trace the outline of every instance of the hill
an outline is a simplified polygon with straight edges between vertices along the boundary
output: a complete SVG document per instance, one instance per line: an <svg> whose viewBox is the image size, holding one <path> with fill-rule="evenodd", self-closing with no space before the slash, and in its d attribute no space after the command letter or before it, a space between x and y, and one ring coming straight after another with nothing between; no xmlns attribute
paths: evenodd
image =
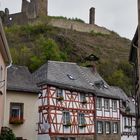
<svg viewBox="0 0 140 140"><path fill-rule="evenodd" d="M14 64L23 65L28 66L31 71L34 71L48 60L53 60L68 61L75 62L83 66L88 66L92 64L84 59L91 54L93 54L100 58L96 63L98 71L109 84L114 86L118 86L124 89L129 95L132 90L132 80L131 82L132 69L128 62L128 58L130 46L130 40L121 37L113 31L109 34L96 33L93 31L89 33L79 32L72 30L64 29L50 26L46 23L41 22L37 23L31 24L21 26L15 25L11 27L5 27L5 30L10 48Z"/></svg>

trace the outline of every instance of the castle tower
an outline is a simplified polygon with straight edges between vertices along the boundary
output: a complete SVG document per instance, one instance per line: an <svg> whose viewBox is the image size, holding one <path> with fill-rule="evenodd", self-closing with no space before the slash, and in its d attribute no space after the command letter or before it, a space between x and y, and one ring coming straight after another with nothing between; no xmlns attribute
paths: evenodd
<svg viewBox="0 0 140 140"><path fill-rule="evenodd" d="M90 9L89 22L89 24L95 24L95 8L93 7L91 8Z"/></svg>
<svg viewBox="0 0 140 140"><path fill-rule="evenodd" d="M48 13L48 0L36 0L36 7L37 5L36 10L37 10L36 13L37 11L37 16L46 15L47 17Z"/></svg>

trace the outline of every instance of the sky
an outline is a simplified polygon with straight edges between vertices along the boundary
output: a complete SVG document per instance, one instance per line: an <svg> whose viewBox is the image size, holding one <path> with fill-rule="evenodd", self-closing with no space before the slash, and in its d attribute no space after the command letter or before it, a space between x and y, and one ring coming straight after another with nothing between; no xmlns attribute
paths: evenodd
<svg viewBox="0 0 140 140"><path fill-rule="evenodd" d="M105 27L116 32L123 37L124 37L128 38L132 40L133 37L136 30L137 24L137 0L47 0L49 1L48 10L48 14L52 16L64 16L70 18L75 18L75 17L79 18L83 20L87 23L89 22L89 10L91 7L95 7L95 22L97 25ZM4 11L4 8L9 8L10 13L13 13L20 12L21 6L21 1L23 0L0 0L0 9Z"/></svg>

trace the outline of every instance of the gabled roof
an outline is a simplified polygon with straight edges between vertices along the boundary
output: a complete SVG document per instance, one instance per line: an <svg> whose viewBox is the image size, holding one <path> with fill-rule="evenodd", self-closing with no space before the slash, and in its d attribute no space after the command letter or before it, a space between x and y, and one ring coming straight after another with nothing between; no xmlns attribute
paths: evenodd
<svg viewBox="0 0 140 140"><path fill-rule="evenodd" d="M12 60L9 49L7 41L5 35L2 23L1 18L0 19L0 52L1 52L4 59L5 63L10 64Z"/></svg>
<svg viewBox="0 0 140 140"><path fill-rule="evenodd" d="M11 66L9 69L8 67L7 83L7 90L12 91L28 92L37 93L39 92L39 90L35 83L32 80L31 73L29 71L27 67L23 66L16 66L15 65Z"/></svg>
<svg viewBox="0 0 140 140"><path fill-rule="evenodd" d="M119 99L125 101L130 109L130 113L131 115L135 115L135 105L132 101L131 99L130 101L130 99L121 88L112 86L113 87L111 87L114 93L119 94L117 95L121 98ZM125 110L121 110L124 111L125 113Z"/></svg>
<svg viewBox="0 0 140 140"><path fill-rule="evenodd" d="M60 87L62 88L66 88L70 90L77 90L83 92L88 92L98 95L96 96L101 96L114 98L118 98L112 91L110 87L101 77L98 73L91 68L81 67L76 64L77 63L64 62L52 61L48 61L47 63L40 67L37 71L33 73L33 76L36 81L38 85L42 85L47 84ZM98 88L95 84L95 82L100 82L101 80L104 85L104 87Z"/></svg>

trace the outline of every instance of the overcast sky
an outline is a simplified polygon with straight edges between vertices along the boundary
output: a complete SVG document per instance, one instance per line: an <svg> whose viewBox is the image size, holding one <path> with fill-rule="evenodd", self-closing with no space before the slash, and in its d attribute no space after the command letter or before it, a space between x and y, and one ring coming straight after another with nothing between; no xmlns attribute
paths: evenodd
<svg viewBox="0 0 140 140"><path fill-rule="evenodd" d="M98 25L103 26L118 33L122 36L127 38L132 39L136 29L137 25L137 0L49 0L49 9L48 11L49 15L54 16L58 16L75 17L80 18L86 22L88 23L89 19L89 11L90 7L95 7L96 9L96 16L95 23ZM9 8L11 14L12 13L19 12L21 8L21 1L23 0L0 0L0 8L2 11L5 7Z"/></svg>

